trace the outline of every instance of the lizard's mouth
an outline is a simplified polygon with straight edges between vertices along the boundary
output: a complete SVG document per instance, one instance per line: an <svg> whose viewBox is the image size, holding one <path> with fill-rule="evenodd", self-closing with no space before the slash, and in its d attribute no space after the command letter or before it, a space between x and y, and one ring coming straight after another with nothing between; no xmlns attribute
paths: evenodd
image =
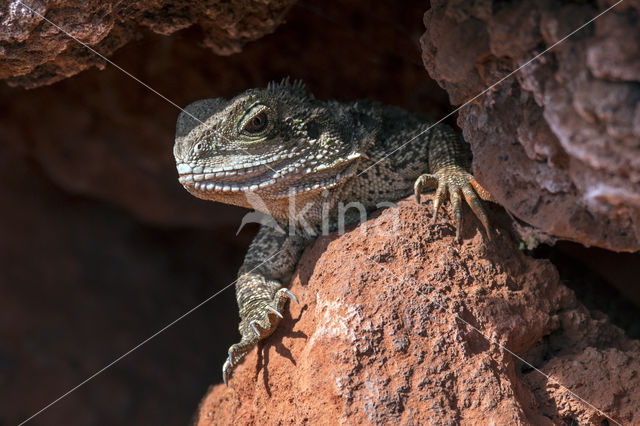
<svg viewBox="0 0 640 426"><path fill-rule="evenodd" d="M237 193L249 191L254 191L269 184L269 181L264 179L263 175L270 169L265 165L252 166L234 169L230 168L217 168L198 166L192 166L186 163L181 163L176 166L179 174L179 182L190 191L195 190L199 192L224 193Z"/></svg>
<svg viewBox="0 0 640 426"><path fill-rule="evenodd" d="M236 194L268 190L271 196L280 198L299 193L334 188L355 174L355 161L360 155L353 155L328 166L312 161L307 161L291 157L279 162L256 164L245 164L241 167L234 168L197 166L193 164L183 163L178 163L179 182L190 192L205 198L209 195Z"/></svg>

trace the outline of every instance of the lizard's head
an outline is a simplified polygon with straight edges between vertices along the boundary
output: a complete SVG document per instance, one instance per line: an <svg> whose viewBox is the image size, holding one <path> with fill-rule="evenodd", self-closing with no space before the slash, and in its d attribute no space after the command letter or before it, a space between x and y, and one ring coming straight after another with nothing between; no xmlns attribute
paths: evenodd
<svg viewBox="0 0 640 426"><path fill-rule="evenodd" d="M201 100L188 105L178 118L174 151L180 182L191 193L200 198L249 207L245 193L251 192L270 200L284 199L292 193L306 195L337 187L354 174L353 161L361 155L354 150L351 142L350 127L339 124L344 118L308 94L301 82L290 83L287 78L278 84L270 83L267 88L247 90L229 101L220 98Z"/></svg>

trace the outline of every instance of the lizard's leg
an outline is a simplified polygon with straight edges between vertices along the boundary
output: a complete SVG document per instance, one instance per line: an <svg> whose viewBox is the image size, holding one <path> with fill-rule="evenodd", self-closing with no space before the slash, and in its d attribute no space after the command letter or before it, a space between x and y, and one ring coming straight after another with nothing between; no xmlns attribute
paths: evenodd
<svg viewBox="0 0 640 426"><path fill-rule="evenodd" d="M223 378L226 385L235 367L258 342L273 333L280 321L285 303L289 298L297 302L296 297L286 288L281 284L290 278L302 250L308 241L298 236L287 236L271 228L263 226L251 244L238 274L238 279L236 283L236 296L239 308L241 320L239 326L241 340L228 349L228 358L223 366Z"/></svg>
<svg viewBox="0 0 640 426"><path fill-rule="evenodd" d="M433 134L427 144L429 157L429 169L436 172L421 175L414 183L414 194L419 204L423 188L436 188L434 202L432 224L435 223L440 206L449 194L456 223L456 240L461 241L460 233L462 220L461 209L461 194L479 219L486 231L488 239L490 238L489 223L488 217L480 199L493 201L491 194L479 184L473 176L465 167L469 163L470 153L467 146L455 132L447 126L441 126Z"/></svg>

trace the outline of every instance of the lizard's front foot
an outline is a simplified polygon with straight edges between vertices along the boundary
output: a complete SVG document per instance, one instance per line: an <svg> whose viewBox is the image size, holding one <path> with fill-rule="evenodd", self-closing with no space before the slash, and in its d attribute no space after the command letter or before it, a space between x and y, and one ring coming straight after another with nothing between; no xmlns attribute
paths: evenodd
<svg viewBox="0 0 640 426"><path fill-rule="evenodd" d="M423 174L416 181L414 185L414 192L417 202L420 203L421 193L424 188L437 188L434 199L434 210L431 225L435 224L440 205L445 201L447 194L449 195L456 223L456 241L461 242L460 234L462 218L461 211L461 202L460 193L462 193L465 199L471 208L482 223L486 231L488 239L490 238L489 223L487 215L484 208L481 203L480 198L490 201L493 201L491 194L478 183L473 176L463 168L456 165L442 167L433 174Z"/></svg>
<svg viewBox="0 0 640 426"><path fill-rule="evenodd" d="M244 314L239 326L242 337L240 342L231 346L228 351L228 358L225 362L222 369L224 383L228 386L228 381L233 371L238 364L255 345L260 340L264 339L274 332L282 317L282 311L287 300L290 299L298 303L297 297L286 288L280 288L276 293L272 300L258 299L249 302L244 306L242 310Z"/></svg>

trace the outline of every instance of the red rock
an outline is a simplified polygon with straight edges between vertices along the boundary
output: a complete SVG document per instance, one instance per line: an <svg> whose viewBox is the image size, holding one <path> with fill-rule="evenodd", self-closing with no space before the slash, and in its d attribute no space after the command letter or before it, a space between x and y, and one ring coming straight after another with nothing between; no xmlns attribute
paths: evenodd
<svg viewBox="0 0 640 426"><path fill-rule="evenodd" d="M638 70L640 30L637 20L640 4L630 2L615 8L596 20L594 24L583 29L460 110L458 122L474 153L474 170L478 178L500 203L525 222L554 237L617 251L640 251L640 144ZM488 2L438 0L431 3L432 8L423 15L426 31L421 39L424 63L431 76L448 92L453 104L463 104L578 28L614 2L605 2L599 7L590 4L525 1L492 5Z"/></svg>
<svg viewBox="0 0 640 426"><path fill-rule="evenodd" d="M304 253L291 287L302 303L293 305L277 331L238 367L228 386L215 385L200 406L197 424L303 423L504 424L598 423L607 417L570 394L567 387L612 418L626 424L640 422L640 341L631 340L599 314L591 313L577 301L573 292L560 282L556 269L547 260L536 260L520 252L506 230L488 242L479 234L479 222L468 218L463 229L464 243L456 245L452 224L427 227L429 207L417 206L409 200L341 236L323 237ZM513 355L518 355L549 376L551 381ZM507 227L505 219L498 220L499 226Z"/></svg>
<svg viewBox="0 0 640 426"><path fill-rule="evenodd" d="M205 44L219 54L238 53L245 43L271 32L281 23L294 0L238 0L227 2L204 3L179 0L161 2L151 1L121 2L116 1L92 0L81 2L66 0L41 4L25 0L14 0L0 5L0 79L8 79L10 84L31 88L52 83L68 77L93 66L104 68L106 62L97 55L88 53L85 47L72 40L69 36L73 37L107 57L135 37L142 27L164 35L195 25L202 29Z"/></svg>

